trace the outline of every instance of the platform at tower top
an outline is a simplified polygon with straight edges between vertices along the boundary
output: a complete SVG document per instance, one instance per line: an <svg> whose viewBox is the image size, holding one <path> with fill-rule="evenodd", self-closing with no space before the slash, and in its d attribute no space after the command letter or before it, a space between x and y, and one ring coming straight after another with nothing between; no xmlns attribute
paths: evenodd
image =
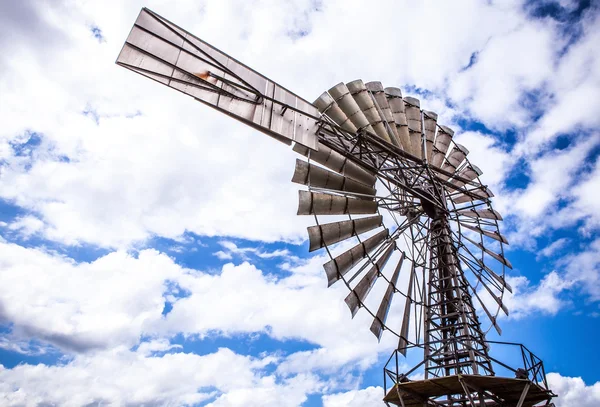
<svg viewBox="0 0 600 407"><path fill-rule="evenodd" d="M481 404L479 397L473 397L474 406L507 406L532 407L542 402L550 400L553 396L552 392L547 390L527 379L521 379L491 376L469 375L454 375L450 376L402 382L393 386L384 398L385 402L404 407L417 407L443 405L449 405L440 399L435 403L427 403L427 399L441 397L447 395L465 395L462 403L458 401L452 405L462 405L471 406L470 402L465 394L465 385L471 392L486 392L494 397L485 396L485 404ZM519 402L527 385L529 385L521 404Z"/></svg>

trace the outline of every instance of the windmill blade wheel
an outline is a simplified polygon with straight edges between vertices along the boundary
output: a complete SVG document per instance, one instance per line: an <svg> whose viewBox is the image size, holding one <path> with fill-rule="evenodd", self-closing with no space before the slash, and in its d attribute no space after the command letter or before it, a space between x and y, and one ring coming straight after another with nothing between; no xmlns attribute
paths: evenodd
<svg viewBox="0 0 600 407"><path fill-rule="evenodd" d="M446 329L479 337L492 327L501 332L497 320L500 311L509 313L503 302L504 292L511 289L505 278L505 267L512 267L504 255L504 245L509 243L499 230L500 214L493 210L490 200L493 194L479 179L483 171L468 161L469 149L453 141L454 130L437 123L437 113L421 110L419 99L403 96L400 88L384 88L381 83L357 80L346 84L341 83L324 92L313 104L336 131L336 138L321 134L317 152L296 143L293 150L306 158L297 160L292 181L307 188L299 191L298 215L314 215L316 225L308 228L309 252L325 248L329 258L324 267L329 287L341 281L349 289L345 300L353 318L362 308L372 319L370 330L379 340L385 330L398 337L398 349L405 354L407 347L435 340ZM356 140L380 146L367 152L356 148ZM437 317L453 322L453 326L432 323ZM480 330L479 315L490 323L486 330ZM469 319L462 326L454 314Z"/></svg>

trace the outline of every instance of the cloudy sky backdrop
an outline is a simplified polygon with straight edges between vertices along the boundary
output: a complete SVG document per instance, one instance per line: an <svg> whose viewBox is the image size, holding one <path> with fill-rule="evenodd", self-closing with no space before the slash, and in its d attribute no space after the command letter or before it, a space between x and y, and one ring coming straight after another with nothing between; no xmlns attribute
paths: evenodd
<svg viewBox="0 0 600 407"><path fill-rule="evenodd" d="M514 294L509 300L511 316L501 321L506 341L523 342L543 359L560 407L600 406L600 376L597 340L600 331L600 12L595 2L567 0L438 1L270 0L93 1L89 0L0 0L0 400L2 405L47 405L380 406L383 365L396 342L384 339L379 345L368 329L370 322L361 312L353 321L344 303L343 287L326 288L322 253L307 255L306 220L295 216L298 187L290 183L295 158L292 150L178 93L116 66L114 61L138 13L145 5L309 100L340 81L378 80L421 99L421 105L440 114L439 122L453 127L496 196L494 205L505 217L503 232L508 235Z"/></svg>

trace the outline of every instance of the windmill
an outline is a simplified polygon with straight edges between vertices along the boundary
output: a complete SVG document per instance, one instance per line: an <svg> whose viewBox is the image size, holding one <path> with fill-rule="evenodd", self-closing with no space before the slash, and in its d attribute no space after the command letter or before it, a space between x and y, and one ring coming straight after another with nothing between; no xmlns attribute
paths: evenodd
<svg viewBox="0 0 600 407"><path fill-rule="evenodd" d="M325 250L330 259L324 265L328 284L344 284L349 291L345 301L353 316L360 311L372 315L371 331L379 340L385 330L398 338L398 345L384 369L384 403L402 406L518 406L550 405L554 395L548 387L542 361L522 345L487 341L486 334L492 327L501 333L497 320L500 312L509 313L502 300L511 288L505 278L505 269L513 267L503 254L507 240L498 229L502 216L491 207L492 192L480 181L481 170L469 161L467 148L455 142L453 130L437 123L437 113L422 110L418 99L403 96L400 89L362 80L336 84L312 104L146 8L140 13L118 57L117 64L177 90L290 146L299 154L292 181L300 185L298 215L314 216L316 225L308 228L309 250ZM518 349L520 364L516 368L493 357L490 349L506 345ZM399 356L413 350L422 352L422 361L409 371L400 372ZM479 317L489 322L487 330Z"/></svg>

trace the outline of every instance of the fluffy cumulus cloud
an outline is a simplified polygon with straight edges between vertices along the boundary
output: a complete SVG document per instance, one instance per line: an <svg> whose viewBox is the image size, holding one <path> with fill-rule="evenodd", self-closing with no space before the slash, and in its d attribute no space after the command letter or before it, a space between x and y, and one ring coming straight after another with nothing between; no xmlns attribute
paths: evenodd
<svg viewBox="0 0 600 407"><path fill-rule="evenodd" d="M557 373L549 373L547 377L549 384L555 393L560 396L555 403L557 407L588 407L597 406L600 402L600 381L588 386L580 377L564 377Z"/></svg>
<svg viewBox="0 0 600 407"><path fill-rule="evenodd" d="M560 307L565 304L560 298L561 293L571 287L574 282L563 280L559 274L555 272L551 272L542 279L536 287L532 287L527 278L522 276L507 278L508 282L512 285L513 293L505 293L504 301L511 313L512 318L520 319L533 313L539 312L554 315L560 311Z"/></svg>
<svg viewBox="0 0 600 407"><path fill-rule="evenodd" d="M364 389L348 391L324 396L323 399L323 407L358 407L362 406L367 407L376 406L380 406L383 392L382 387L375 387L371 386Z"/></svg>
<svg viewBox="0 0 600 407"><path fill-rule="evenodd" d="M464 0L449 2L315 0L273 1L179 1L176 8L163 1L90 2L70 1L35 2L30 0L0 4L0 209L0 349L29 357L58 355L58 361L41 363L32 361L11 367L0 358L0 399L7 405L122 405L299 406L316 393L325 407L380 405L382 388L361 385L362 376L397 345L392 335L384 335L380 344L367 329L373 318L364 311L351 320L343 300L348 291L340 284L327 289L321 268L325 255L304 258L295 251L311 219L296 216L297 186L290 183L295 154L288 148L186 97L116 66L113 62L141 6L149 7L311 101L338 81L379 80L422 100L422 107L439 112L439 122L457 129L457 141L467 146L471 160L483 170L482 180L499 196L494 201L507 219L505 229L513 250L537 250L535 257L553 271L541 276L511 274L514 293L505 298L515 320L536 314L555 315L568 303L562 294L577 289L591 305L600 301L598 186L600 182L598 125L600 104L600 14L596 6L583 7L576 1L545 2ZM252 355L226 348L192 352L179 343L182 338L202 348L204 341L259 334L282 346ZM552 374L548 378L561 397L557 406L598 405L598 385L587 386L581 379ZM190 248L190 235L217 242L212 246ZM152 245L161 238L177 244L166 249ZM186 263L196 251L205 257ZM374 287L373 299L384 294Z"/></svg>
<svg viewBox="0 0 600 407"><path fill-rule="evenodd" d="M59 366L25 365L3 371L8 383L3 389L20 389L17 395L5 395L9 401L36 400L61 404L64 396L84 386L90 375L100 377L96 387L87 392L79 391L88 403L101 400L119 404L127 402L142 404L154 399L159 404L171 398L175 404L196 402L219 394L213 405L246 405L251 399L262 400L268 405L298 405L308 393L331 386L314 375L318 370L330 374L345 365L351 371L354 366L371 367L378 359L379 352L388 353L394 348L391 342L381 348L368 329L361 329L370 321L363 315L351 320L342 299L346 292L341 286L327 291L316 264L324 259L319 256L295 266L286 266L291 276L279 279L265 274L249 263L225 264L217 274L183 268L165 255L150 249L141 251L135 256L122 252L114 252L89 263L78 263L55 253L3 243L0 258L5 284L2 293L2 320L11 322L11 334L4 337L3 348L26 354L62 351L76 356ZM180 346L170 342L178 333L200 339L247 334L257 332L282 341L293 339L313 344L314 350L261 358L264 367L276 362L276 375L256 378L257 382L227 388L196 375L239 377L239 373L204 363L225 355L234 366L247 359L224 348L215 356L200 356L181 352ZM201 371L187 379L191 390L175 389L180 377L171 375L169 367L184 363L193 371L201 366ZM138 372L150 369L157 376L149 377L148 388L133 390L138 384L108 374L113 370L145 380ZM35 385L49 379L72 381L70 390L54 394L52 381L41 387ZM32 339L49 345L45 350L32 347ZM215 386L219 392L212 390L196 394L196 389ZM289 391L297 395L284 402L281 394ZM249 361L247 370L241 372L254 378ZM160 382L166 376L173 376L172 384ZM166 302L171 303L172 310L165 315L164 311ZM72 399L73 405L81 404L84 399Z"/></svg>
<svg viewBox="0 0 600 407"><path fill-rule="evenodd" d="M295 406L301 404L306 398L306 394L317 391L323 384L314 376L300 375L287 379L281 379L271 374L265 373L264 368L274 361L272 357L254 358L237 354L228 349L220 349L214 353L202 355L178 352L156 356L146 354L140 350L133 352L123 348L116 348L109 351L78 356L67 364L53 366L37 365L21 365L9 370L0 367L0 394L4 405L54 405L77 406L94 404L121 405L193 405L204 402L209 406Z"/></svg>
<svg viewBox="0 0 600 407"><path fill-rule="evenodd" d="M134 347L143 335L154 337L179 333L204 337L218 332L225 335L262 332L280 340L292 338L311 342L321 347L319 366L324 367L332 360L337 366L363 359L367 365L377 359L377 341L367 329L358 329L369 321L363 317L350 322L347 308L342 300L346 289L338 285L328 290L320 277L321 271L317 265L324 260L319 256L290 269L291 275L283 279L269 276L247 262L236 265L227 263L218 274L183 268L165 255L151 249L140 251L135 257L125 252L113 252L90 263L76 263L69 259L36 249L27 249L14 244L0 243L0 261L3 267L2 319L12 321L14 340L40 339L66 351L83 352L120 346ZM303 363L295 364L293 358L280 367L289 371L301 368ZM166 301L171 304L171 311L163 316Z"/></svg>
<svg viewBox="0 0 600 407"><path fill-rule="evenodd" d="M165 301L163 295L167 294L167 281L183 274L181 268L165 255L152 250L141 251L136 259L124 252L113 252L90 263L76 263L69 259L35 249L27 249L14 244L2 244L1 257L4 285L3 283L1 316L3 320L11 321L14 325L14 335L42 339L66 350L84 351L97 348L108 348L119 345L133 346L139 341L139 336L160 320Z"/></svg>

